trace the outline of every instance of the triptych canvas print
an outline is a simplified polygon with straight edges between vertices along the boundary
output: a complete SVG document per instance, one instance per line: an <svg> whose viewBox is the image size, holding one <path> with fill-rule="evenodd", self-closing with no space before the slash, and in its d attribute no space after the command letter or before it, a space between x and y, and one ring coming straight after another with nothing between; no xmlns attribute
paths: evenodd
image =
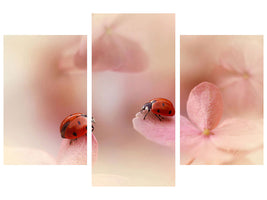
<svg viewBox="0 0 267 200"><path fill-rule="evenodd" d="M90 165L92 186L175 186L176 169L177 165L225 165L263 165L263 35L182 35L175 29L175 14L92 14L91 35L4 35L3 41L4 75L4 115L3 140L4 165ZM179 55L174 49L180 49Z"/></svg>

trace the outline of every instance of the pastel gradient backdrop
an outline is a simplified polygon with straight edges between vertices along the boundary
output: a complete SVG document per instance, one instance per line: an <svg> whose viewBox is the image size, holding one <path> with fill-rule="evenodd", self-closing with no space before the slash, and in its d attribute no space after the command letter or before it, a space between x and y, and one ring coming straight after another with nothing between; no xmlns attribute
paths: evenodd
<svg viewBox="0 0 267 200"><path fill-rule="evenodd" d="M96 121L94 133L98 141L98 159L93 167L93 185L116 185L151 186L156 185L173 186L175 178L175 157L174 150L168 147L149 140L137 131L133 126L132 120L146 102L153 98L159 97L163 97L175 102L175 14L93 14L92 17L92 54L92 75L93 99L92 104L93 115ZM149 124L151 116L144 121ZM157 123L161 123L158 119Z"/></svg>

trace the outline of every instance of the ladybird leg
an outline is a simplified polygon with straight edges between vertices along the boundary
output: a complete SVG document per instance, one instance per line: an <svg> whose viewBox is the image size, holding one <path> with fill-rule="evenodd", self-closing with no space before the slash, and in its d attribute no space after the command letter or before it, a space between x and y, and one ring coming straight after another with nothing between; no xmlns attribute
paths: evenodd
<svg viewBox="0 0 267 200"><path fill-rule="evenodd" d="M145 115L143 119L144 121L146 117L150 111L149 109L148 111Z"/></svg>
<svg viewBox="0 0 267 200"><path fill-rule="evenodd" d="M158 116L162 119L164 119L164 117L160 115Z"/></svg>
<svg viewBox="0 0 267 200"><path fill-rule="evenodd" d="M71 139L69 144L71 145L73 141L75 141L79 138L74 138L76 139Z"/></svg>
<svg viewBox="0 0 267 200"><path fill-rule="evenodd" d="M92 124L92 133L94 130L94 126Z"/></svg>
<svg viewBox="0 0 267 200"><path fill-rule="evenodd" d="M154 113L154 114L160 121L163 120L159 117L161 116Z"/></svg>

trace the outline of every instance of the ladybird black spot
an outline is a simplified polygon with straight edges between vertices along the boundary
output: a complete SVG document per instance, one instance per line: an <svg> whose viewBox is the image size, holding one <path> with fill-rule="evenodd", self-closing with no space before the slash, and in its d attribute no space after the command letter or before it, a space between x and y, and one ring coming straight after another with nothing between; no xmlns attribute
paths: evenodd
<svg viewBox="0 0 267 200"><path fill-rule="evenodd" d="M81 124L79 120L78 122L79 126Z"/></svg>
<svg viewBox="0 0 267 200"><path fill-rule="evenodd" d="M160 113L160 110L158 108L157 112Z"/></svg>
<svg viewBox="0 0 267 200"><path fill-rule="evenodd" d="M78 135L74 132L73 131L73 136L77 136Z"/></svg>
<svg viewBox="0 0 267 200"><path fill-rule="evenodd" d="M87 131L87 127L86 125L86 129Z"/></svg>
<svg viewBox="0 0 267 200"><path fill-rule="evenodd" d="M173 112L170 110L169 113L170 114Z"/></svg>
<svg viewBox="0 0 267 200"><path fill-rule="evenodd" d="M163 104L162 102L162 106L165 106L164 102Z"/></svg>

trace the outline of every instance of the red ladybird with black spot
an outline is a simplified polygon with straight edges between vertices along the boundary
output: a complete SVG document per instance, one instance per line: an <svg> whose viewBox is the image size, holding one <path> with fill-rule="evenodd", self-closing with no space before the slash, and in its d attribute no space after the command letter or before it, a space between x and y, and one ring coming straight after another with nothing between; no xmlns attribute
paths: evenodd
<svg viewBox="0 0 267 200"><path fill-rule="evenodd" d="M63 138L72 139L76 139L86 134L87 134L87 115L80 113L75 113L66 117L61 123L60 127L61 137Z"/></svg>
<svg viewBox="0 0 267 200"><path fill-rule="evenodd" d="M152 99L148 102L144 104L141 110L141 111L146 110L147 110L147 112L144 117L144 121L147 115L150 111L154 113L157 118L161 121L164 118L161 116L171 116L175 115L175 109L172 103L172 102L167 99L163 98L156 98Z"/></svg>

